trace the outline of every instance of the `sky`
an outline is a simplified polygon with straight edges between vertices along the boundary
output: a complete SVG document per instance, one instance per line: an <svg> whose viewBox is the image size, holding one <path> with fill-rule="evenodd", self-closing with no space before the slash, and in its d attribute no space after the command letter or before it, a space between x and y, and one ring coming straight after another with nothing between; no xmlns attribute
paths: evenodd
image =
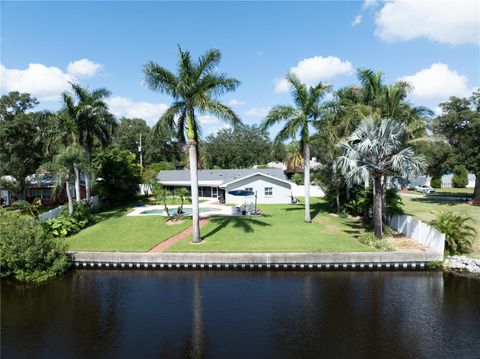
<svg viewBox="0 0 480 359"><path fill-rule="evenodd" d="M144 86L142 66L151 60L173 71L176 67L178 44L196 58L209 48L219 48L223 54L218 70L241 81L238 91L223 96L221 100L232 107L247 124L259 123L272 106L292 103L284 77L290 70L311 86L321 81L332 84L336 89L357 83L356 68L369 68L383 71L387 84L403 78L415 86L408 99L414 104L427 106L439 113L438 104L452 96L467 96L480 85L480 2L475 0L393 0L385 2L368 0L363 1L259 2L153 2L6 2L0 2L0 91L2 95L13 90L32 93L41 102L37 109L57 110L61 107L60 92L69 90L68 80L93 88L106 87L112 94L108 101L111 111L118 117L141 117L152 126L172 101L169 97L152 91ZM205 136L226 126L213 116L202 116L200 120Z"/></svg>

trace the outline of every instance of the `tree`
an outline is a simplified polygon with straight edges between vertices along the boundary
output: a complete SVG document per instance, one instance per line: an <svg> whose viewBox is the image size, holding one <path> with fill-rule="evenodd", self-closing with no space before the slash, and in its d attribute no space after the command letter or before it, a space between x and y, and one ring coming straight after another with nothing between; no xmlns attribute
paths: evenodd
<svg viewBox="0 0 480 359"><path fill-rule="evenodd" d="M159 183L157 181L153 180L150 184L151 189L154 196L157 200L163 203L165 213L167 214L168 220L172 220L174 219L172 215L171 216L170 211L167 204L168 200L173 197L173 194L169 191L163 186ZM182 202L182 207L183 205L183 200Z"/></svg>
<svg viewBox="0 0 480 359"><path fill-rule="evenodd" d="M475 174L476 178L473 199L475 201L480 201L480 91L475 91L470 98L464 98L452 97L447 101L440 104L443 113L435 119L434 129L435 133L443 136L452 147L451 163L453 168L458 165L465 166L467 170Z"/></svg>
<svg viewBox="0 0 480 359"><path fill-rule="evenodd" d="M281 122L285 122L284 126L276 136L274 142L278 144L288 139L294 139L298 136L303 153L305 194L305 222L311 223L310 208L310 149L309 145L310 139L310 131L309 126L319 121L322 115L322 110L321 101L331 86L319 83L315 86L307 87L307 85L300 82L299 78L294 73L288 73L286 78L290 85L291 91L294 101L296 107L290 106L275 106L267 115L262 124L263 128L265 129Z"/></svg>
<svg viewBox="0 0 480 359"><path fill-rule="evenodd" d="M206 162L210 167L231 168L249 168L254 165L265 164L273 160L272 151L272 143L266 130L262 129L255 125L246 125L233 128L222 129L215 134L209 135L201 145L204 150Z"/></svg>
<svg viewBox="0 0 480 359"><path fill-rule="evenodd" d="M146 148L146 143L151 131L144 119L134 118L133 119L127 118L121 118L117 127L114 134L112 143L116 146L123 150L127 150L131 152L136 154L136 158L139 159L139 146L140 136L142 136L142 151L144 155Z"/></svg>
<svg viewBox="0 0 480 359"><path fill-rule="evenodd" d="M299 169L304 167L304 159L302 153L302 149L298 141L291 141L286 147L286 152L285 156L284 163L288 170L293 172ZM302 180L303 182L303 177Z"/></svg>
<svg viewBox="0 0 480 359"><path fill-rule="evenodd" d="M97 186L99 194L104 202L110 204L126 203L135 200L137 194L139 189L139 185L141 180L140 167L139 163L136 161L134 153L114 147L108 147L103 149L97 149L92 159L92 167L98 178L99 178Z"/></svg>
<svg viewBox="0 0 480 359"><path fill-rule="evenodd" d="M405 147L406 133L405 126L392 119L383 119L379 121L369 117L362 121L349 138L340 142L339 146L343 153L338 159L338 167L347 180L352 183L366 183L370 177L373 181L374 197L374 233L377 238L382 238L383 234L382 226L383 216L383 197L384 187L382 183L382 177L390 175L399 175L406 176L418 173L425 167L423 158L415 156L413 150L409 147Z"/></svg>
<svg viewBox="0 0 480 359"><path fill-rule="evenodd" d="M75 83L71 83L73 95L69 93L63 93L63 111L71 120L74 124L77 142L85 149L89 163L93 153L95 141L98 141L104 147L110 144L114 130L117 125L114 117L109 111L108 106L105 101L110 96L110 92L103 88L98 89L91 91ZM88 201L90 198L91 188L90 173L85 173L86 196Z"/></svg>
<svg viewBox="0 0 480 359"><path fill-rule="evenodd" d="M216 73L215 71L221 60L221 52L216 49L210 49L196 61L192 60L189 51L183 51L179 46L177 75L154 62L149 62L144 66L145 82L150 89L170 95L174 101L161 117L154 128L154 132L157 133L165 128L175 131L181 145L187 142L189 157L191 181L193 232L192 242L196 243L201 242L199 220L198 181L197 177L198 155L198 144L201 127L197 117L197 113L209 113L223 120L233 126L237 126L242 123L236 113L230 108L218 101L217 97L227 92L233 91L240 85L239 81L222 73Z"/></svg>
<svg viewBox="0 0 480 359"><path fill-rule="evenodd" d="M0 276L5 277L12 276L19 280L38 283L64 272L68 267L67 257L65 253L66 247L64 242L54 238L42 225L36 223L31 217L23 215L15 211L8 211L4 209L0 209Z"/></svg>
<svg viewBox="0 0 480 359"><path fill-rule="evenodd" d="M185 199L186 200L190 200L190 194L188 190L186 188L182 187L180 188L179 188L175 191L176 197L177 195L180 199L181 203L180 208L180 212L183 213L183 208Z"/></svg>
<svg viewBox="0 0 480 359"><path fill-rule="evenodd" d="M20 196L25 198L26 186L26 178L34 173L38 167L44 160L43 144L38 141L38 135L44 123L41 119L41 115L33 112L27 113L26 111L33 108L38 102L36 99L25 93L12 92L1 97L0 102L0 176L9 175L13 176L16 180Z"/></svg>
<svg viewBox="0 0 480 359"><path fill-rule="evenodd" d="M55 178L55 183L52 192L53 196L57 197L64 189L66 192L68 203L68 209L69 215L72 215L74 210L73 201L70 189L70 180L75 176L77 202L80 196L79 179L80 181L79 169L80 165L85 162L86 156L85 151L79 145L70 145L54 157L53 161L42 164L39 169L40 172L46 172L52 174Z"/></svg>

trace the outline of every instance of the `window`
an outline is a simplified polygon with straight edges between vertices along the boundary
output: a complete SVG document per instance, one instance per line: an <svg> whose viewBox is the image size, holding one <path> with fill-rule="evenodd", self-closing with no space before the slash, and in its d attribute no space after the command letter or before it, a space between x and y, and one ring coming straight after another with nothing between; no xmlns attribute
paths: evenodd
<svg viewBox="0 0 480 359"><path fill-rule="evenodd" d="M249 187L247 187L246 186L245 191L248 191L253 192L253 188Z"/></svg>
<svg viewBox="0 0 480 359"><path fill-rule="evenodd" d="M215 197L215 199L218 195L218 188L216 187L212 187L212 197Z"/></svg>
<svg viewBox="0 0 480 359"><path fill-rule="evenodd" d="M51 197L51 193L50 189L32 189L32 197L35 198L46 199L50 199Z"/></svg>
<svg viewBox="0 0 480 359"><path fill-rule="evenodd" d="M265 196L273 196L273 188L271 187L265 187Z"/></svg>

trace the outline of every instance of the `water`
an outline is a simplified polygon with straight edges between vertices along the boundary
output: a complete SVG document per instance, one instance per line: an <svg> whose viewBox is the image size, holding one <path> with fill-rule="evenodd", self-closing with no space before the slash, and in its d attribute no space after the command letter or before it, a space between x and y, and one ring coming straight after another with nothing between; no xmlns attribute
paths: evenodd
<svg viewBox="0 0 480 359"><path fill-rule="evenodd" d="M30 288L12 281L1 280L1 358L203 358L480 358L480 280L432 272L334 272L198 271L116 271L76 270L44 285Z"/></svg>
<svg viewBox="0 0 480 359"><path fill-rule="evenodd" d="M146 210L139 213L141 214L153 214L164 215L167 213L162 209L155 209L151 210ZM200 207L199 210L200 213L219 211L219 209L218 208L206 207ZM192 209L190 208L184 208L183 211L185 215L191 215L192 213ZM169 210L171 214L176 214L176 207L174 210L173 208Z"/></svg>

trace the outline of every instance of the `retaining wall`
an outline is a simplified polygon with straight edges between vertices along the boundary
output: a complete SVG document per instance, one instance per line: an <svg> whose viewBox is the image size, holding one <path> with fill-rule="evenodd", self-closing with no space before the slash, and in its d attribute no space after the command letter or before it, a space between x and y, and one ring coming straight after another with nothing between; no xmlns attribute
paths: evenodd
<svg viewBox="0 0 480 359"><path fill-rule="evenodd" d="M423 252L398 251L394 252L357 252L335 253L137 253L103 252L69 252L69 261L76 267L83 268L120 268L191 269L195 268L204 269L319 269L327 270L334 269L418 269L425 268L428 262L443 259L443 256L433 251L428 250Z"/></svg>
<svg viewBox="0 0 480 359"><path fill-rule="evenodd" d="M393 229L398 231L427 247L431 248L433 251L442 255L442 261L445 247L445 234L439 232L435 228L420 221L411 216L405 215L394 215L390 221L390 225Z"/></svg>

